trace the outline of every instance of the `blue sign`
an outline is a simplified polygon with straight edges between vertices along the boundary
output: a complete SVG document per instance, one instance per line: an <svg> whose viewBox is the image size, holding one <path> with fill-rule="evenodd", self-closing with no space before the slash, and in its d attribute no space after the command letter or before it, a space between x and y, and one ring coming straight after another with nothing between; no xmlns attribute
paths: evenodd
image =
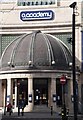
<svg viewBox="0 0 83 120"><path fill-rule="evenodd" d="M44 10L40 11L22 11L20 14L20 19L23 21L38 20L52 20L54 16L54 14L52 10L48 10L42 11Z"/></svg>

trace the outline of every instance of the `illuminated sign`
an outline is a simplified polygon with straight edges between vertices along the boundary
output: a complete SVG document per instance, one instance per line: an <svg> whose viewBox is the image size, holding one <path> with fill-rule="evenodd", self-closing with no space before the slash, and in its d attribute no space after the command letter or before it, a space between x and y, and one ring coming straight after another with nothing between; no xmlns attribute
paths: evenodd
<svg viewBox="0 0 83 120"><path fill-rule="evenodd" d="M47 10L43 11L44 10L40 11L22 11L20 14L20 19L23 21L36 20L52 20L54 16L54 14L52 10Z"/></svg>

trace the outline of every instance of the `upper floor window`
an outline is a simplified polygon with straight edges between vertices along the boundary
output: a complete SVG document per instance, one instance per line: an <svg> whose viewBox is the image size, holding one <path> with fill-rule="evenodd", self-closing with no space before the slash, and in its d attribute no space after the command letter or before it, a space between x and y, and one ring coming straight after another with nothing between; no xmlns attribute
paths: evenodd
<svg viewBox="0 0 83 120"><path fill-rule="evenodd" d="M50 5L57 4L57 0L18 0L17 3L18 6L33 6L36 5L34 6L39 5Z"/></svg>

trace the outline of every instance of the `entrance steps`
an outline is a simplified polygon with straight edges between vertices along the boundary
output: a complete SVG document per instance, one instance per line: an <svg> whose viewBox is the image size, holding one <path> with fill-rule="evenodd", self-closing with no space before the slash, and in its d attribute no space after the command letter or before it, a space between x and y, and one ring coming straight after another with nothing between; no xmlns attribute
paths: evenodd
<svg viewBox="0 0 83 120"><path fill-rule="evenodd" d="M35 105L33 111L31 112L51 112L51 109L45 105Z"/></svg>

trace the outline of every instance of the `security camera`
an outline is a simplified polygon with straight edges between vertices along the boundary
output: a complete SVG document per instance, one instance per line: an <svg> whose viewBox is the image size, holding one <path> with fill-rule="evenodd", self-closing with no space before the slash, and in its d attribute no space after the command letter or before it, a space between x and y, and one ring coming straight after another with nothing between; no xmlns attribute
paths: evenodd
<svg viewBox="0 0 83 120"><path fill-rule="evenodd" d="M71 8L75 8L76 4L77 4L77 2L73 2L69 7Z"/></svg>

